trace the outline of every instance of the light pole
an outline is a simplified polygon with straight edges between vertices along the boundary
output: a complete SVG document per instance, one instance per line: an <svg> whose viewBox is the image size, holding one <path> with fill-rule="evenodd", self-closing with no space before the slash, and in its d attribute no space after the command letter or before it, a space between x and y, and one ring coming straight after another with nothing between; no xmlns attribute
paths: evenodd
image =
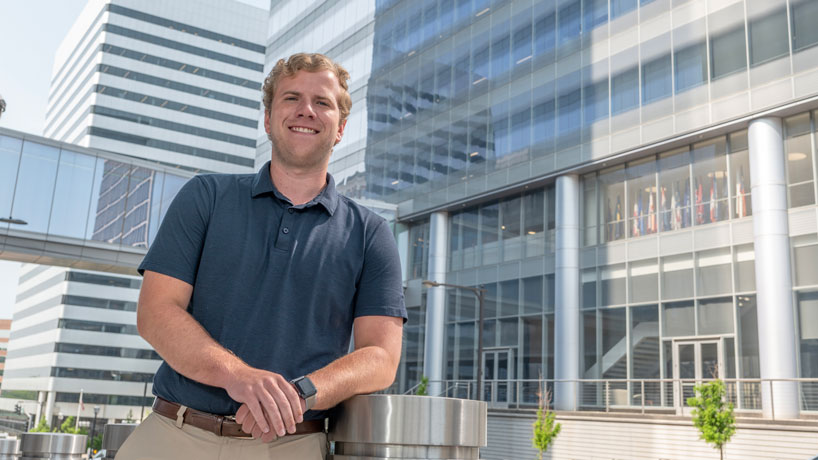
<svg viewBox="0 0 818 460"><path fill-rule="evenodd" d="M484 298L487 291L482 285L475 287L446 283L441 283L429 280L423 280L422 285L429 287L447 287L466 290L471 292L478 298L478 330L477 359L477 399L482 401L482 384L483 366L482 362L483 346L484 301Z"/></svg>
<svg viewBox="0 0 818 460"><path fill-rule="evenodd" d="M100 410L100 406L94 406L93 410L94 416L91 428L91 432L89 444L89 449L91 454L94 455L94 440L96 424L97 417Z"/></svg>
<svg viewBox="0 0 818 460"><path fill-rule="evenodd" d="M21 219L16 219L10 216L7 218L0 218L0 223L4 223L20 225L26 225L29 224L25 221Z"/></svg>

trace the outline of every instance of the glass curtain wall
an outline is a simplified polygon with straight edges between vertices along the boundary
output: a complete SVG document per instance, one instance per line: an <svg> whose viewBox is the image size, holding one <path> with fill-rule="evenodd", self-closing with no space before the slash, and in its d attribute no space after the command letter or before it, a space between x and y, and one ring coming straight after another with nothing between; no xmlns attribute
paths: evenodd
<svg viewBox="0 0 818 460"><path fill-rule="evenodd" d="M584 245L589 246L649 235L659 232L670 232L694 226L706 225L734 218L738 219L751 215L749 160L746 130L708 141L673 150L596 173L583 176L581 225ZM813 187L814 181L810 181L808 186ZM815 188L810 188L811 197Z"/></svg>

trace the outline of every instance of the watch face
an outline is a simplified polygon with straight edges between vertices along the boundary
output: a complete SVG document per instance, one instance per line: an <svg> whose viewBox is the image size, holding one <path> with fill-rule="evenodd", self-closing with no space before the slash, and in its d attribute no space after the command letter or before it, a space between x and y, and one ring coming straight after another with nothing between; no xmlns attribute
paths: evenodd
<svg viewBox="0 0 818 460"><path fill-rule="evenodd" d="M309 378L305 377L293 382L298 389L302 397L309 397L315 395L317 391L315 387Z"/></svg>

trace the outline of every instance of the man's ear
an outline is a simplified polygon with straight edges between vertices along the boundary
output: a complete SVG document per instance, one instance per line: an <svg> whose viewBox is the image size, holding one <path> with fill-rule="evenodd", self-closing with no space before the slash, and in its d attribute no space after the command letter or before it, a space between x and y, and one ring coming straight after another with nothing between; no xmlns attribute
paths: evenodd
<svg viewBox="0 0 818 460"><path fill-rule="evenodd" d="M269 110L265 110L264 125L265 131L269 137L271 133L270 124L270 112Z"/></svg>
<svg viewBox="0 0 818 460"><path fill-rule="evenodd" d="M337 145L342 139L345 127L347 121L345 118L339 125L338 131L336 135L335 145Z"/></svg>

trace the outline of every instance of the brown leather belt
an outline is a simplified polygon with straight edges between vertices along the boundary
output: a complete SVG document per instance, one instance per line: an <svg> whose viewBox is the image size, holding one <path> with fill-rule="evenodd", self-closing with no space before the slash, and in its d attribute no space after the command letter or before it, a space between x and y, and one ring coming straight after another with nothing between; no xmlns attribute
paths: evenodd
<svg viewBox="0 0 818 460"><path fill-rule="evenodd" d="M232 416L225 416L208 413L189 408L186 408L183 415L183 423L214 433L219 436L236 437L252 437L252 435L242 431L241 425L234 420ZM157 396L153 405L153 411L176 422L179 410L182 406L176 403L168 401ZM324 420L311 420L305 421L296 425L296 435L324 432Z"/></svg>

